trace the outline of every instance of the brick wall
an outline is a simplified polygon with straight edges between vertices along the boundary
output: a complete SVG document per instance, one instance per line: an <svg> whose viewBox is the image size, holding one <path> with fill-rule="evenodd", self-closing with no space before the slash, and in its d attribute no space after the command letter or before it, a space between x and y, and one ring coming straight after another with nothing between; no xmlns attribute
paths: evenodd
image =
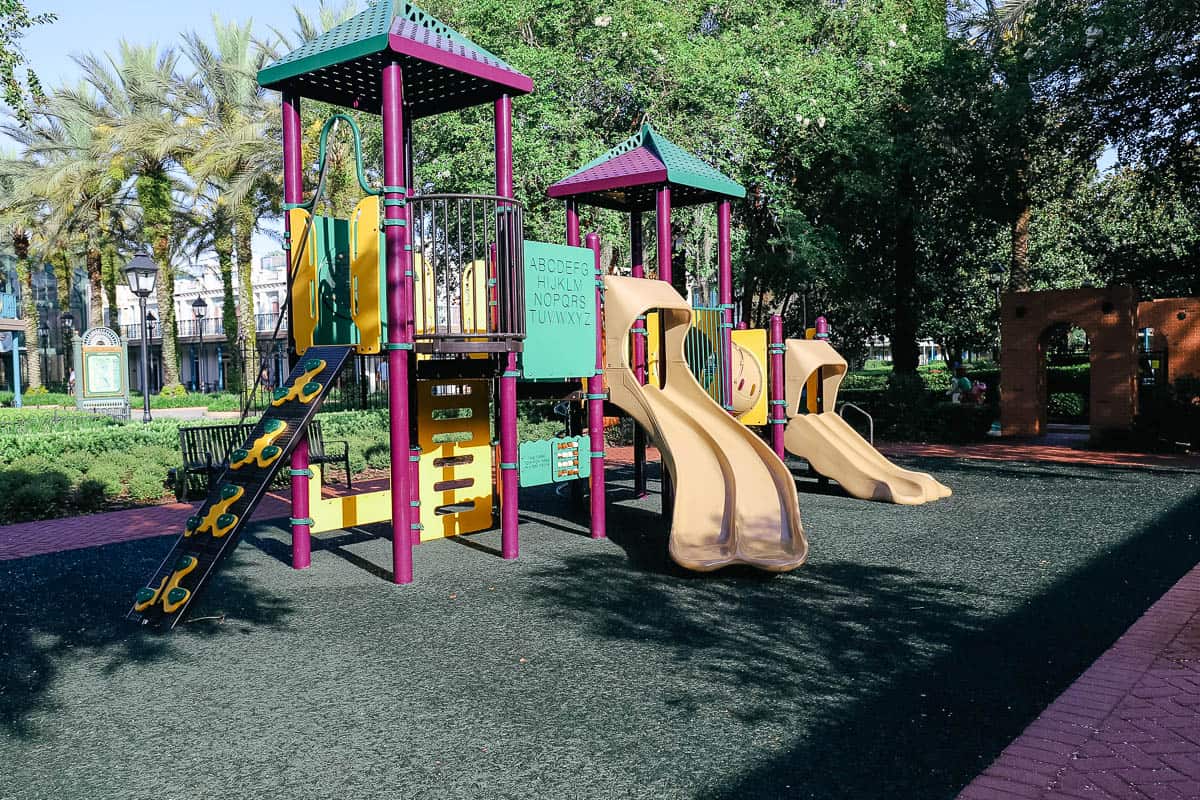
<svg viewBox="0 0 1200 800"><path fill-rule="evenodd" d="M1138 330L1148 327L1153 329L1152 349L1167 351L1168 380L1173 381L1184 375L1200 377L1200 298L1167 298L1142 302L1137 305L1137 326Z"/></svg>
<svg viewBox="0 0 1200 800"><path fill-rule="evenodd" d="M1053 326L1063 323L1072 324L1083 329L1089 337L1091 352L1090 423L1093 437L1132 428L1136 404L1136 374L1137 370L1134 292L1129 285L1108 288L1009 293L1002 296L1001 311L1002 360L1001 421L1003 434L1007 436L1036 436L1045 432L1047 395L1045 360L1047 335Z"/></svg>

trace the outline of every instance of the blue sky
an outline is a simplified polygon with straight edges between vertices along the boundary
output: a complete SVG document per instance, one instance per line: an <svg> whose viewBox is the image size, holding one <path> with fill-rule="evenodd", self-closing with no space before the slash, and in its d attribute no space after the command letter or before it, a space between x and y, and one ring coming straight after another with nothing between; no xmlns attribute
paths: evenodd
<svg viewBox="0 0 1200 800"><path fill-rule="evenodd" d="M197 2L181 2L177 0L117 0L110 6L111 12L100 11L97 2L81 0L28 0L31 13L53 12L59 17L55 23L30 30L22 42L29 63L45 85L52 86L75 82L81 74L70 56L81 53L114 51L122 39L137 43L156 42L162 46L178 44L180 32L195 30L202 34L211 29L211 21L214 14L224 20L253 20L256 33L266 37L272 25L286 31L292 29L293 3L286 0L271 0L267 2L248 2L244 0L201 0ZM259 235L254 243L257 257L279 248L269 237ZM318 0L300 0L299 6L316 10Z"/></svg>

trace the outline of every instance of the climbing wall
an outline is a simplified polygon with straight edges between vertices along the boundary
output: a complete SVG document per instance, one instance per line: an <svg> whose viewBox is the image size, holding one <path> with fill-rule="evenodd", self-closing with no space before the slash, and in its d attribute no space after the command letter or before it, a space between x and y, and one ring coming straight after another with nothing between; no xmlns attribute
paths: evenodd
<svg viewBox="0 0 1200 800"><path fill-rule="evenodd" d="M424 380L417 382L418 410L418 439L420 450L420 497L421 541L485 530L491 527L494 500L492 486L492 452L489 416L490 380Z"/></svg>
<svg viewBox="0 0 1200 800"><path fill-rule="evenodd" d="M236 547L241 532L278 471L289 464L289 455L322 403L336 377L353 351L353 347L315 346L308 349L249 436L244 444L230 454L230 465L213 484L210 494L197 513L186 520L178 540L146 586L139 590L127 618L146 626L169 628L175 626L215 572L224 557Z"/></svg>

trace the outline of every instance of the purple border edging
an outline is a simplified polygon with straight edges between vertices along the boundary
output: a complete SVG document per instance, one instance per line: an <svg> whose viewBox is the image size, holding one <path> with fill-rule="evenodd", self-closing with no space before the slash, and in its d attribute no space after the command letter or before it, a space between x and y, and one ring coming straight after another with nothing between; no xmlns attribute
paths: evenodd
<svg viewBox="0 0 1200 800"><path fill-rule="evenodd" d="M1132 626L1073 683L1048 706L998 757L957 796L959 800L1045 800L1052 797L1137 798L1148 797L1125 780L1140 767L1132 762L1112 765L1112 779L1103 790L1076 768L1090 755L1106 749L1103 744L1125 745L1132 741L1153 742L1153 737L1138 729L1131 737L1116 730L1114 716L1122 704L1139 689L1139 685L1192 620L1200 616L1200 566L1194 567L1158 600ZM1173 719L1190 719L1190 753L1177 755L1196 766L1191 782L1168 779L1156 786L1166 786L1177 797L1200 795L1200 708L1194 706ZM1200 691L1200 669L1192 668L1185 677ZM1200 654L1200 642L1191 641L1191 648ZM1101 745L1089 753L1089 744ZM1097 767L1099 775L1105 775L1104 767Z"/></svg>

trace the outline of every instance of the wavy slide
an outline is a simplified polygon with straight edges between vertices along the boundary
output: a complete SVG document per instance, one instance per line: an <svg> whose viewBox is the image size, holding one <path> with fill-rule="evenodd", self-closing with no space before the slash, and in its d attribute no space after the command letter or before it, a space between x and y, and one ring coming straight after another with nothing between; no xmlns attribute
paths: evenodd
<svg viewBox="0 0 1200 800"><path fill-rule="evenodd" d="M833 411L838 388L845 373L846 363L826 342L814 340L787 340L785 365L787 408L790 419L785 429L784 444L788 451L808 461L815 471L838 482L849 494L857 498L908 505L916 505L950 496L951 490L927 474L903 469L889 461ZM801 392L807 384L812 392L817 387L809 382L819 369L821 377L821 408L818 413L800 413Z"/></svg>
<svg viewBox="0 0 1200 800"><path fill-rule="evenodd" d="M692 312L685 300L666 283L652 280L605 276L606 373L611 401L632 416L658 444L664 464L673 478L676 493L670 537L671 558L689 570L708 571L739 562L770 571L787 571L804 563L808 546L803 532L793 478L780 459L762 441L714 402L692 375L683 353ZM665 340L662 363L663 386L639 385L629 364L629 332L638 316L652 309L661 310L661 332Z"/></svg>

